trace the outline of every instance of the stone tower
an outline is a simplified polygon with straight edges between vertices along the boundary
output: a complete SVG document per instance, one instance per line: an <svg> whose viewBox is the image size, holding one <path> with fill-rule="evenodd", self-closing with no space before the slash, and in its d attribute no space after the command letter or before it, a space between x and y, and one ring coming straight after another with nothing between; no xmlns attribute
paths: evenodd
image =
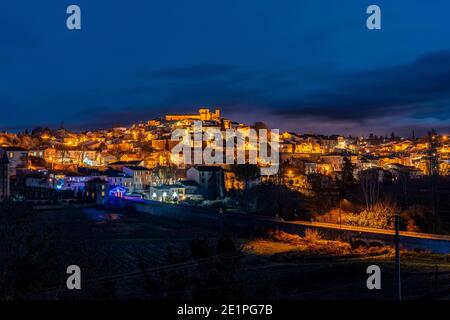
<svg viewBox="0 0 450 320"><path fill-rule="evenodd" d="M8 157L6 152L3 152L3 154L0 158L0 200L9 197L10 193L10 181L9 166L9 162Z"/></svg>

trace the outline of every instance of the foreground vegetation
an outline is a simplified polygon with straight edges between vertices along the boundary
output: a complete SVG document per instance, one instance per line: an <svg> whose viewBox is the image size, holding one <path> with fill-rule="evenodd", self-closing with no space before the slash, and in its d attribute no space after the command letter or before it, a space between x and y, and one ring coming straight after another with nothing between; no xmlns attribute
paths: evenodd
<svg viewBox="0 0 450 320"><path fill-rule="evenodd" d="M310 230L301 236L281 232L241 229L227 229L222 226L177 220L128 212L109 212L93 209L77 209L62 211L36 212L26 205L18 203L3 203L1 209L2 214L0 283L2 288L0 299L202 299L216 300L225 298L232 299L392 299L394 277L392 247L359 248L353 247L347 242L324 240L321 234ZM442 289L450 285L448 256L424 253L402 252L403 274L409 282L404 296L411 299L434 292L434 288L427 289L435 280L435 264L439 269L439 284ZM375 263L383 268L383 290L375 292L367 290L365 283L367 266ZM78 264L82 270L82 291L68 291L65 286L67 265Z"/></svg>

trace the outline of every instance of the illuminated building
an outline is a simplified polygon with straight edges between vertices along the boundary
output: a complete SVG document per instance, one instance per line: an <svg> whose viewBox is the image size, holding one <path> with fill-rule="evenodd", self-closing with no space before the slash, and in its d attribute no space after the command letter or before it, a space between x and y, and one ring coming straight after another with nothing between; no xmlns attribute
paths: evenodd
<svg viewBox="0 0 450 320"><path fill-rule="evenodd" d="M151 183L151 171L147 168L140 166L126 166L124 167L123 168L123 172L128 176L132 177L133 179L133 189L138 192L144 191Z"/></svg>
<svg viewBox="0 0 450 320"><path fill-rule="evenodd" d="M200 108L198 114L169 114L165 116L166 121L183 121L185 120L194 121L198 120L203 121L220 121L221 117L221 113L220 109L215 109L215 111L213 112L206 108Z"/></svg>
<svg viewBox="0 0 450 320"><path fill-rule="evenodd" d="M150 187L149 195L151 200L157 201L168 202L174 202L186 199L185 198L185 189L183 185L179 183L175 183L177 184L166 185L154 186Z"/></svg>

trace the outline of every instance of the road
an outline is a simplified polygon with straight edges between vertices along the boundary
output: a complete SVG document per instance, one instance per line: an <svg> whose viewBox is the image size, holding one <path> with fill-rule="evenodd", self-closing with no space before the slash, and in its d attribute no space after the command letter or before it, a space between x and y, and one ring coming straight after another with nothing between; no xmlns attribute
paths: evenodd
<svg viewBox="0 0 450 320"><path fill-rule="evenodd" d="M355 231L365 233L371 233L378 234L389 235L393 236L395 234L394 230L377 229L377 228L362 227L343 225L334 224L328 223L315 222L299 221L289 222L290 223L313 227L330 228L328 229L344 230ZM400 237L408 237L426 239L437 240L450 241L450 236L447 235L431 234L414 232L400 231Z"/></svg>
<svg viewBox="0 0 450 320"><path fill-rule="evenodd" d="M394 241L394 231L371 228L339 225L326 223L299 221L284 221L278 218L239 213L219 213L218 210L183 205L169 204L149 200L139 201L121 200L127 203L132 203L138 212L142 212L170 217L175 217L179 219L208 221L212 224L219 222L225 224L236 227L253 228L259 225L271 228L275 228L292 233L303 234L304 230L308 228L318 229L328 239L341 239L349 241L363 241L370 245L372 243L378 243L391 245ZM430 252L450 254L450 236L443 235L401 231L400 236L400 246L405 249L430 251Z"/></svg>

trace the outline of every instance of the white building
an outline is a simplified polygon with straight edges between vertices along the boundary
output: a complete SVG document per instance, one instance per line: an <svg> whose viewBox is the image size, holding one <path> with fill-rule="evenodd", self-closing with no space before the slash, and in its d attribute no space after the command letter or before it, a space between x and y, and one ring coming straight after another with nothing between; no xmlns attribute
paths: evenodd
<svg viewBox="0 0 450 320"><path fill-rule="evenodd" d="M185 200L185 187L181 184L178 183L170 185L152 186L150 188L150 198L151 200L167 202L174 201Z"/></svg>
<svg viewBox="0 0 450 320"><path fill-rule="evenodd" d="M134 190L133 177L129 176L125 173L121 171L115 170L111 170L106 172L107 180L111 188L117 187L121 187L124 188L130 193L134 192Z"/></svg>
<svg viewBox="0 0 450 320"><path fill-rule="evenodd" d="M122 170L126 175L131 177L132 179L133 186L132 187L135 192L141 192L145 190L151 183L151 171L147 168L140 166L125 166Z"/></svg>

